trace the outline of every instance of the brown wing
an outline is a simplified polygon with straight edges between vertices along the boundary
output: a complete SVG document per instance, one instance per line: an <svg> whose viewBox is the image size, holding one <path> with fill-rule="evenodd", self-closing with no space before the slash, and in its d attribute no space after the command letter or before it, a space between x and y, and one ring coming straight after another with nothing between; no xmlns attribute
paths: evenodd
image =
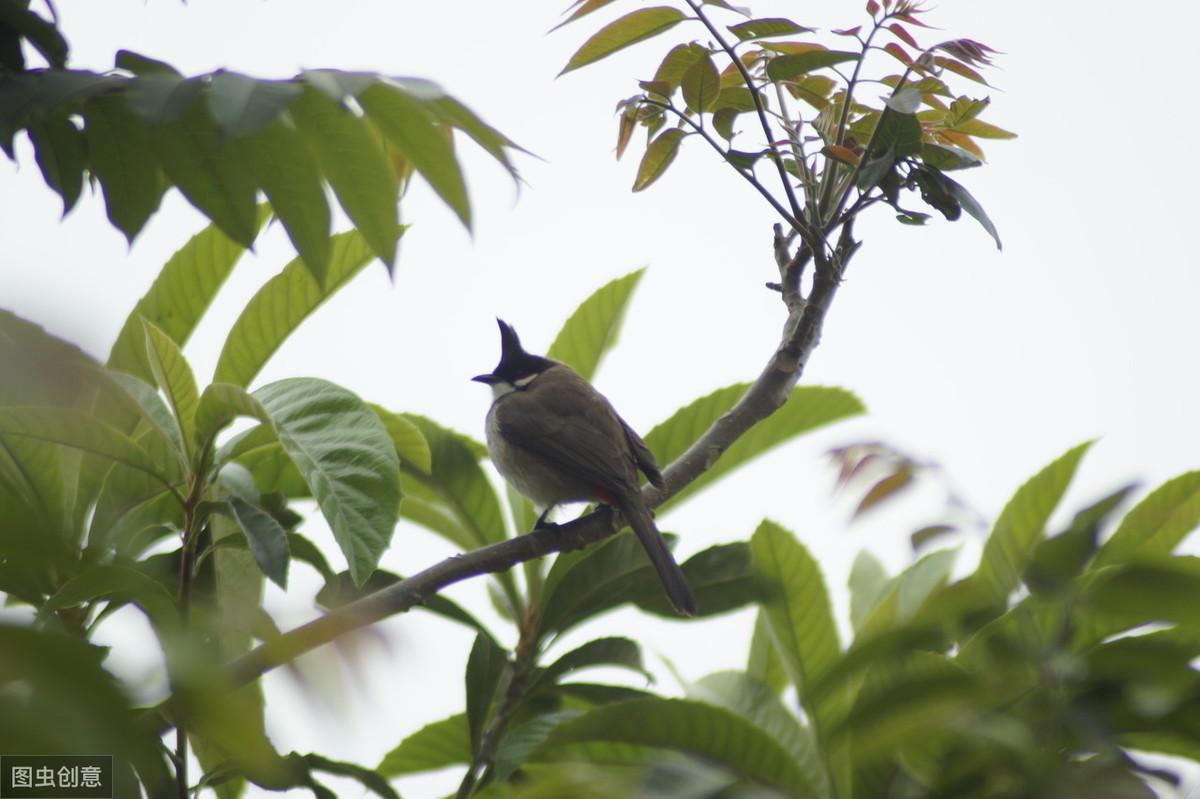
<svg viewBox="0 0 1200 799"><path fill-rule="evenodd" d="M637 458L625 432L626 428L607 400L568 367L558 365L542 373L527 389L505 396L495 409L500 430L506 441L538 457L578 482L582 491L599 488L616 498L625 496L637 486Z"/></svg>
<svg viewBox="0 0 1200 799"><path fill-rule="evenodd" d="M665 482L653 454L640 437L624 420L618 416L627 440L635 459L637 465L646 476L651 484L660 489L665 488Z"/></svg>

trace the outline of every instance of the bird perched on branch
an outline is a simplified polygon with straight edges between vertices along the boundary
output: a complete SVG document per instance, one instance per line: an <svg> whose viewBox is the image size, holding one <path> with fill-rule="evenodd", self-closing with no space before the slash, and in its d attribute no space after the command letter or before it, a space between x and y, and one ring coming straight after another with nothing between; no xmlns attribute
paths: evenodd
<svg viewBox="0 0 1200 799"><path fill-rule="evenodd" d="M535 527L546 526L548 513L556 504L580 501L599 501L616 509L637 535L659 577L670 603L681 615L694 616L696 603L683 573L660 534L640 490L639 468L656 488L665 486L653 454L602 394L567 365L524 351L515 329L499 318L502 348L501 360L492 372L471 378L492 387L493 401L486 417L487 448L497 469L512 486L544 510Z"/></svg>

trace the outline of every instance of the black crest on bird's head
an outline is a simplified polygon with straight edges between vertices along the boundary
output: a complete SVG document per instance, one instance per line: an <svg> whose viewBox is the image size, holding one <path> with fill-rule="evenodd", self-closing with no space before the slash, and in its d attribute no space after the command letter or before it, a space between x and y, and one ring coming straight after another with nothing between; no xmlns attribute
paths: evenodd
<svg viewBox="0 0 1200 799"><path fill-rule="evenodd" d="M553 365L554 361L525 351L514 328L502 319L497 318L501 336L501 359L491 374L476 376L473 380L490 384L502 381L517 385L519 380L538 374Z"/></svg>

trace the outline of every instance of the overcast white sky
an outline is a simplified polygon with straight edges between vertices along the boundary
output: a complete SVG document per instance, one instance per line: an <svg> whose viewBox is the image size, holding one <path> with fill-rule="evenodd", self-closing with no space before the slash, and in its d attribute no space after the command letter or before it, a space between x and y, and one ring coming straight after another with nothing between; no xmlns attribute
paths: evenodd
<svg viewBox="0 0 1200 799"><path fill-rule="evenodd" d="M880 437L942 464L972 504L991 518L1023 480L1073 444L1100 435L1066 504L1078 504L1133 478L1150 486L1199 464L1196 254L1195 47L1200 8L1184 0L1152 0L1117 12L1083 0L985 2L946 0L926 18L949 37L972 36L1002 51L987 119L1021 134L1014 142L985 143L990 165L961 177L1000 228L1004 253L970 220L903 228L883 209L857 230L864 240L803 382L846 386L865 400L870 415L788 446L661 520L682 535L682 555L747 536L764 516L793 528L818 556L839 604L850 561L862 547L877 552L896 570L908 560L907 535L941 507L934 490L850 527L846 499L830 500L832 476L821 455L833 443ZM413 187L401 210L413 227L403 241L394 285L376 265L313 318L271 362L258 384L291 375L321 375L396 410L416 411L480 438L489 392L467 379L493 365L499 352L494 315L514 323L530 350L543 350L578 302L607 280L648 264L619 345L596 380L630 422L643 432L695 397L756 375L778 336L783 307L761 284L772 277L769 209L705 149L686 146L671 172L647 193L629 194L640 150L615 163L613 103L635 92L671 43L701 34L684 28L557 81L553 77L596 24L589 19L546 37L566 2L307 2L59 0L76 67L107 69L120 46L167 60L189 75L225 67L260 76L289 76L301 68L332 67L431 77L542 159L520 161L528 184L517 197L504 171L468 150L466 161L477 223L470 237L421 184ZM104 358L126 314L170 254L204 223L173 193L131 249L106 221L100 196L87 196L66 220L22 141L18 165L0 163L0 304ZM328 652L306 658L306 669L327 679L325 700L306 699L286 674L267 679L272 731L281 750L315 751L370 764L408 733L462 708L461 674L470 635L416 615L387 622L357 674ZM621 611L570 637L563 648L601 634L636 634L646 642L665 691L673 685L654 655L668 657L686 678L743 664L751 615L683 625ZM226 330L252 292L292 256L276 228L238 269L187 349L201 379L210 374ZM846 27L862 21L860 5L826 2L756 2L755 16L786 15L807 26ZM446 543L401 525L384 566L409 573L452 553ZM281 626L289 628L310 615L315 579L298 565L289 596L269 596ZM118 647L116 667L131 675L147 668L143 633L112 623L105 632ZM481 580L448 593L491 619ZM417 795L450 788L453 775L406 784ZM608 19L637 5L624 0L596 19ZM326 544L329 536L312 522L305 529Z"/></svg>

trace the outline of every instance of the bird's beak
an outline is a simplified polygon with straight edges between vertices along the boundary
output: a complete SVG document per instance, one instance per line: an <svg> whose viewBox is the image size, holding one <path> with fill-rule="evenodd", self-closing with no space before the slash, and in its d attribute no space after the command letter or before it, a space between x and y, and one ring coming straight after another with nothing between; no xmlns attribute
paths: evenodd
<svg viewBox="0 0 1200 799"><path fill-rule="evenodd" d="M500 378L493 374L482 374L471 378L472 381L490 385L494 384L499 381Z"/></svg>

